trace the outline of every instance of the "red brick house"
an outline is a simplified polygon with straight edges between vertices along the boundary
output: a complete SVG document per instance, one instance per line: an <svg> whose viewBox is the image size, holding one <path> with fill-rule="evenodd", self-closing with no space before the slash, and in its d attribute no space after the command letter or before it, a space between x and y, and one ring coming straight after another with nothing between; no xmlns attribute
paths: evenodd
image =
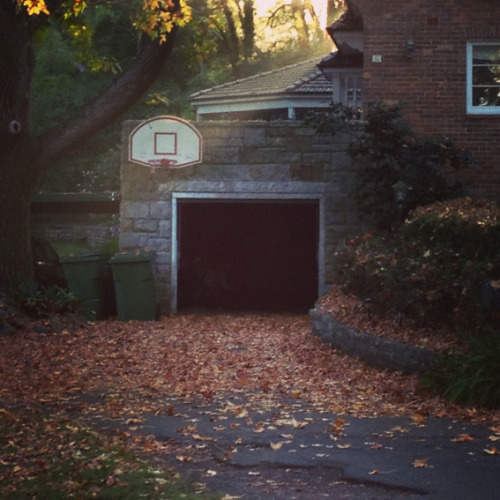
<svg viewBox="0 0 500 500"><path fill-rule="evenodd" d="M331 26L329 31L337 45L357 39L362 41L363 63L363 104L378 101L404 104L404 111L414 130L420 134L430 136L448 136L454 138L460 146L471 151L479 164L478 169L470 172L477 194L500 200L500 0L347 0L348 8L351 12L347 23L338 22Z"/></svg>

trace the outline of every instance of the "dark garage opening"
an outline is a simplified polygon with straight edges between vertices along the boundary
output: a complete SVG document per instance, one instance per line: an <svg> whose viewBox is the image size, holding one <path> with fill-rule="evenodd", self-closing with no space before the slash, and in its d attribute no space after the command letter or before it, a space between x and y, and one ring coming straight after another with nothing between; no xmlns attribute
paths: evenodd
<svg viewBox="0 0 500 500"><path fill-rule="evenodd" d="M178 310L203 309L242 311L289 312L303 312L313 306L318 294L319 201L315 200L271 201L203 200L178 200Z"/></svg>

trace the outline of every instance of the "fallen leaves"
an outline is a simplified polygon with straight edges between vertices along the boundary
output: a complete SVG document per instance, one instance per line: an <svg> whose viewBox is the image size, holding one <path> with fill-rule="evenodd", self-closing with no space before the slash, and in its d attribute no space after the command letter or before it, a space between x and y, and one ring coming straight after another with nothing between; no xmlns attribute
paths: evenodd
<svg viewBox="0 0 500 500"><path fill-rule="evenodd" d="M464 443L465 442L470 442L474 441L474 438L468 434L461 434L455 438L451 439L452 442Z"/></svg>
<svg viewBox="0 0 500 500"><path fill-rule="evenodd" d="M488 449L484 449L484 452L489 455L499 455L500 453L500 451L494 446L490 446L492 447Z"/></svg>
<svg viewBox="0 0 500 500"><path fill-rule="evenodd" d="M351 448L351 444L347 443L343 444L338 444L335 446L339 449L347 449Z"/></svg>
<svg viewBox="0 0 500 500"><path fill-rule="evenodd" d="M429 459L428 458L425 458L421 459L415 459L412 463L413 467L416 468L424 468L428 467L428 463Z"/></svg>
<svg viewBox="0 0 500 500"><path fill-rule="evenodd" d="M293 416L292 406L299 403L314 410L354 416L405 416L411 418L412 426L425 426L430 416L450 417L490 423L489 445L477 446L489 455L498 455L499 412L468 408L464 409L428 395L419 386L417 377L376 369L341 353L312 335L309 317L292 315L220 314L201 316L187 314L167 316L156 322L96 322L69 334L56 333L40 335L28 330L0 338L1 361L0 366L0 399L14 406L27 402L58 408L69 408L73 394L84 400L73 410L79 414L97 414L118 419L132 427L144 423L143 413L180 417L183 402L195 402L203 407L217 404L220 408L209 429L198 430L195 422L185 421L179 432L193 441L191 450L182 449L170 454L182 463L193 461L193 454L226 430L238 432L244 428L259 434L278 428L280 438L268 439L266 433L260 436L272 451L296 451L285 446L311 423L302 415ZM351 445L345 442L347 421L340 416L329 422L325 437L334 450L348 450ZM390 449L377 442L409 431L405 427L395 426L366 446L368 450ZM167 453L167 445L144 439L140 444L143 451ZM24 458L12 467L14 474L25 475ZM7 422L17 419L8 409L0 409L0 417ZM257 413L262 409L280 408L280 412L268 418ZM464 433L453 438L455 443L468 443L473 437ZM85 397L92 394L104 395L98 403L85 402ZM430 467L424 458L413 461L414 468ZM244 406L233 402L242 400L234 397L242 392L246 394ZM244 442L239 435L230 442L239 445ZM44 470L43 461L37 461L35 470ZM45 433L54 434L57 429L47 428ZM227 451L227 457L236 452L235 448ZM224 422L229 416L239 420Z"/></svg>
<svg viewBox="0 0 500 500"><path fill-rule="evenodd" d="M312 335L309 317L292 315L223 314L206 316L188 315L165 316L158 322L96 322L69 335L57 334L41 335L28 331L0 338L0 349L4 356L0 369L2 380L0 395L12 401L28 398L51 401L59 400L63 394L76 394L96 392L114 394L106 403L106 409L115 419L132 411L175 414L174 406L161 407L159 403L162 394L181 399L230 400L229 394L244 390L255 402L281 400L287 396L293 400L300 399L317 409L358 416L399 415L411 416L416 425L424 425L428 414L479 421L496 416L494 411L462 409L443 400L429 397L420 387L416 376L385 372L366 365L341 353ZM248 415L248 409L226 403L226 410L244 420ZM299 429L308 422L291 422L293 429ZM337 435L342 426L338 421L338 428L331 431Z"/></svg>
<svg viewBox="0 0 500 500"><path fill-rule="evenodd" d="M275 443L271 442L270 445L271 449L275 451L280 450L283 446L286 443L284 442L279 442Z"/></svg>

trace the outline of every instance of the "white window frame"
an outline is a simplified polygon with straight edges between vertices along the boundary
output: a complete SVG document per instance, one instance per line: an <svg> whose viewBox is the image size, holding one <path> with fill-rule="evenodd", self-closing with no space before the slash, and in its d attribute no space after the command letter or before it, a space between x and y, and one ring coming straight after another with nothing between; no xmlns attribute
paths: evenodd
<svg viewBox="0 0 500 500"><path fill-rule="evenodd" d="M466 103L467 114L486 115L500 115L500 106L473 106L473 47L479 45L500 45L500 38L499 40L477 41L467 42L467 50L466 52L467 62Z"/></svg>

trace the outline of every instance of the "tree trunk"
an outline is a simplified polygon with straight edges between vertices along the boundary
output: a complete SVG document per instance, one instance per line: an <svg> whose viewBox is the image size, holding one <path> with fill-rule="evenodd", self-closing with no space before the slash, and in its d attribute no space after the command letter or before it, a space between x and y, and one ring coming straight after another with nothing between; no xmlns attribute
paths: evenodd
<svg viewBox="0 0 500 500"><path fill-rule="evenodd" d="M14 150L13 154L6 156L2 150L0 164L0 292L10 293L18 289L20 285L33 283L34 276L30 240L30 210L31 198L36 186L36 178L26 168L30 163L29 156L18 150Z"/></svg>
<svg viewBox="0 0 500 500"><path fill-rule="evenodd" d="M72 119L53 128L37 139L30 137L30 97L33 68L32 39L34 26L32 20L38 17L21 14L15 9L16 1L1 1L0 6L0 233L0 292L11 294L22 284L33 282L34 275L30 239L30 207L32 195L36 192L42 174L53 166L55 162L80 144L85 139L95 134L118 119L146 91L159 75L171 53L175 36L175 29L170 34L167 41L163 44L153 43L138 56L134 64L108 89L93 102L87 105Z"/></svg>
<svg viewBox="0 0 500 500"><path fill-rule="evenodd" d="M32 153L34 146L29 134L30 108L30 91L34 62L31 40L34 27L28 17L17 12L14 6L15 2L3 2L0 11L0 104L0 291L12 291L22 283L33 281L33 268L30 250L29 215L31 195L37 184L38 173L32 169L34 163Z"/></svg>

